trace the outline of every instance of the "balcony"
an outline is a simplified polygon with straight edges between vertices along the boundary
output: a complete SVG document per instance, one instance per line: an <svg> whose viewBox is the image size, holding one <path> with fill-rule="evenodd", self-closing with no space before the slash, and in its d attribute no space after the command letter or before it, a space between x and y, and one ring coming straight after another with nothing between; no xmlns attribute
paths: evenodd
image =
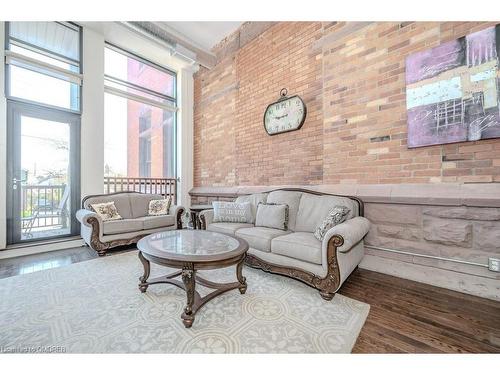
<svg viewBox="0 0 500 375"><path fill-rule="evenodd" d="M44 238L61 236L70 234L70 223L69 190L68 186L64 184L58 185L22 185L22 191L21 210L22 240L40 239ZM176 193L177 183L176 178L150 178L128 177L104 177L104 193L111 193L123 191L133 191L145 193L149 193L172 197L172 201L175 203L177 199Z"/></svg>

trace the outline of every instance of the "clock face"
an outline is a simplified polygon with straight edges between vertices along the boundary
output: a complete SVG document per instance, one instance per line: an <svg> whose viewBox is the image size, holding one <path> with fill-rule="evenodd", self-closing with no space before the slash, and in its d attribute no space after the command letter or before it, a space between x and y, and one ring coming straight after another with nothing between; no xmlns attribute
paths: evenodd
<svg viewBox="0 0 500 375"><path fill-rule="evenodd" d="M264 116L264 127L269 135L273 135L294 130L297 130L301 127L305 120L306 114L306 106L300 97L296 95L271 104L267 107Z"/></svg>

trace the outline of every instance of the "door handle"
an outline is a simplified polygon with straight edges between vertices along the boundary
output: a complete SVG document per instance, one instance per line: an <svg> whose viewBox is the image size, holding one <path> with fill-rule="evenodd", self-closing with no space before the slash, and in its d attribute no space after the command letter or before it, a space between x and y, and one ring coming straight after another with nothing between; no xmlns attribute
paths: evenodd
<svg viewBox="0 0 500 375"><path fill-rule="evenodd" d="M28 180L24 179L21 179L13 178L12 181L13 184L12 189L14 190L18 189L17 188L18 183L26 182Z"/></svg>

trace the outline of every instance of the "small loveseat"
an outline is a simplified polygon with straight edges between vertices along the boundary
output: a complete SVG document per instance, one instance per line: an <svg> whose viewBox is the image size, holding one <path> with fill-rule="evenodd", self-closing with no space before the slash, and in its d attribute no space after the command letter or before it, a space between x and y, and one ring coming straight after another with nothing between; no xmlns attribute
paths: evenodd
<svg viewBox="0 0 500 375"><path fill-rule="evenodd" d="M250 202L254 215L259 203L276 204L287 204L289 209L288 214L288 231L265 227L258 227L250 223L213 222L214 210L206 210L199 213L203 229L233 235L246 240L249 244L249 249L245 263L252 267L298 279L319 290L321 297L330 301L342 284L361 261L364 255L363 239L370 229L370 222L363 216L363 204L360 198L334 195L299 189L280 189L269 192L241 196L236 199L237 203ZM328 230L320 242L312 233L336 204L350 208L346 221Z"/></svg>
<svg viewBox="0 0 500 375"><path fill-rule="evenodd" d="M182 215L184 211L184 207L172 205L169 209L168 215L148 216L149 202L154 199L163 199L163 195L147 194L136 192L120 192L109 194L93 195L85 197L82 201L82 209L77 211L76 216L81 224L81 235L85 242L101 256L105 255L108 248L135 243L144 236L155 232L178 229L182 229ZM90 205L92 204L109 202L113 201L122 219L107 221L103 221L100 216L93 211Z"/></svg>

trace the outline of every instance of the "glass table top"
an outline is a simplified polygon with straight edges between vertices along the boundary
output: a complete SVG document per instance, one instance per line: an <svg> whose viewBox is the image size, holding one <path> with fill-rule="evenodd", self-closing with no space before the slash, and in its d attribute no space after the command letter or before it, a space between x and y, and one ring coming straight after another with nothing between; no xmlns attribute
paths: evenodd
<svg viewBox="0 0 500 375"><path fill-rule="evenodd" d="M169 254L181 256L207 256L225 253L236 250L240 245L239 241L232 237L223 234L202 230L176 230L172 231L160 232L143 238L139 242L138 246L140 250L149 253L155 253L159 255L163 253L167 256Z"/></svg>

